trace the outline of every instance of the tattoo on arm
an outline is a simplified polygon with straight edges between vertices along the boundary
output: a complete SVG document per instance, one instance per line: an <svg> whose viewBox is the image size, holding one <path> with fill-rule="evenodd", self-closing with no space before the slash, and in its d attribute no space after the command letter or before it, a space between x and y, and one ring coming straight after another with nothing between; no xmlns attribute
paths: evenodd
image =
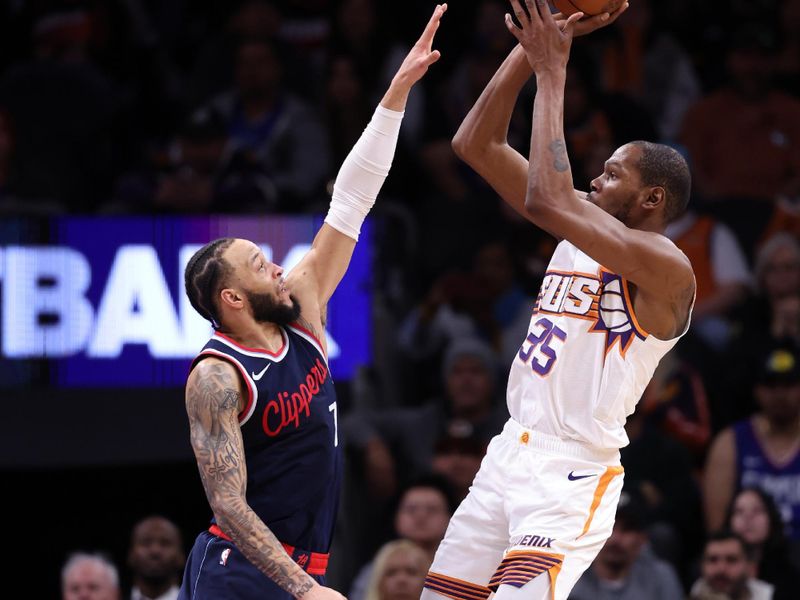
<svg viewBox="0 0 800 600"><path fill-rule="evenodd" d="M191 441L197 460L201 479L211 506L223 531L227 533L247 559L285 590L297 597L314 587L315 583L287 554L279 541L247 504L245 497L247 476L243 445L238 420L240 393L236 374L228 364L205 361L197 368L203 371L191 377L186 389L186 403L190 426Z"/></svg>
<svg viewBox="0 0 800 600"><path fill-rule="evenodd" d="M549 144L548 148L553 157L553 166L557 172L562 173L568 171L570 167L566 147L564 140L555 140Z"/></svg>

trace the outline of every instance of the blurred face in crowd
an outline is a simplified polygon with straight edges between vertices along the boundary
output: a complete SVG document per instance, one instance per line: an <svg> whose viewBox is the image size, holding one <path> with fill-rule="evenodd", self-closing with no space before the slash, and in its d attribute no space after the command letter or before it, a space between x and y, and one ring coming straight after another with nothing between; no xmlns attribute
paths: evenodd
<svg viewBox="0 0 800 600"><path fill-rule="evenodd" d="M395 519L395 528L398 535L403 538L408 539L426 548L438 545L444 536L450 517L447 499L438 489L427 487L410 488L402 497Z"/></svg>
<svg viewBox="0 0 800 600"><path fill-rule="evenodd" d="M483 455L468 451L451 448L436 453L433 457L431 467L432 471L446 478L460 499L466 497L468 490L479 470Z"/></svg>
<svg viewBox="0 0 800 600"><path fill-rule="evenodd" d="M238 89L244 99L254 98L259 99L266 97L275 92L278 87L281 76L281 65L273 48L266 43L256 42L242 44L238 51L235 76Z"/></svg>
<svg viewBox="0 0 800 600"><path fill-rule="evenodd" d="M361 46L370 39L375 31L377 22L373 0L345 0L341 5L338 16L339 25L339 29L350 42L357 47Z"/></svg>
<svg viewBox="0 0 800 600"><path fill-rule="evenodd" d="M344 56L339 56L333 60L330 67L330 71L327 88L327 95L331 103L338 106L351 107L359 104L362 93L362 83L359 77L352 59Z"/></svg>
<svg viewBox="0 0 800 600"><path fill-rule="evenodd" d="M132 535L131 546L129 554L129 564L136 577L140 578L152 583L156 584L171 580L177 581L177 576L184 564L184 556L180 534L177 528L168 520L154 516L143 521L136 526Z"/></svg>
<svg viewBox="0 0 800 600"><path fill-rule="evenodd" d="M745 490L735 498L731 519L731 529L738 534L749 544L757 545L763 544L769 535L770 524L769 515L766 507L758 494L751 490Z"/></svg>
<svg viewBox="0 0 800 600"><path fill-rule="evenodd" d="M85 560L77 563L65 574L62 584L63 600L119 600L119 591L113 580L108 568L97 560Z"/></svg>
<svg viewBox="0 0 800 600"><path fill-rule="evenodd" d="M379 595L382 600L417 600L421 595L429 564L423 552L419 550L412 551L400 548L389 554L379 586Z"/></svg>
<svg viewBox="0 0 800 600"><path fill-rule="evenodd" d="M646 540L646 534L640 530L628 527L625 523L617 520L614 525L611 535L598 555L597 560L602 562L608 570L617 572L626 570L635 562L639 555L642 547Z"/></svg>
<svg viewBox="0 0 800 600"><path fill-rule="evenodd" d="M765 294L768 298L776 299L800 294L800 258L793 247L788 244L784 244L775 249L762 269L762 283Z"/></svg>
<svg viewBox="0 0 800 600"><path fill-rule="evenodd" d="M755 389L755 396L765 416L772 423L784 427L788 425L795 425L797 420L800 416L800 381L766 381L757 385Z"/></svg>
<svg viewBox="0 0 800 600"><path fill-rule="evenodd" d="M726 594L732 599L739 599L744 592L749 575L749 564L746 558L745 551L741 543L736 539L729 539L709 542L706 547L702 562L702 576L713 591L722 594Z"/></svg>
<svg viewBox="0 0 800 600"><path fill-rule="evenodd" d="M493 386L492 378L483 361L479 358L468 355L458 356L446 376L446 389L452 410L457 415L463 415L483 411L491 405Z"/></svg>

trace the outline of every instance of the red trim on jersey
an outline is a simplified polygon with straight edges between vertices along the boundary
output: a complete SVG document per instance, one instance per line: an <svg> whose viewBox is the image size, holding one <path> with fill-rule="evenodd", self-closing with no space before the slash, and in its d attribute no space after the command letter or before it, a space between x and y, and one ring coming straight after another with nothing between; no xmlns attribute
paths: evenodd
<svg viewBox="0 0 800 600"><path fill-rule="evenodd" d="M323 576L325 575L329 559L329 554L318 553L299 550L295 547L285 543L281 542L282 546L290 557L309 574ZM221 530L217 524L212 524L209 529L210 533L227 541L234 541ZM293 558L295 551L299 552L298 559Z"/></svg>
<svg viewBox="0 0 800 600"><path fill-rule="evenodd" d="M261 353L277 358L284 351L286 344L286 339L282 334L283 344L277 352L272 352L266 349L260 348L251 348L243 345L237 342L228 336L218 331L216 331L214 335L221 337L235 346L245 351Z"/></svg>
<svg viewBox="0 0 800 600"><path fill-rule="evenodd" d="M319 346L322 351L325 358L327 361L327 357L325 347L315 334L306 328L302 326L297 322L294 322L289 324L290 327L297 329L312 338Z"/></svg>
<svg viewBox="0 0 800 600"><path fill-rule="evenodd" d="M197 356L194 361L195 366L199 358L204 356L209 357L213 357L224 360L235 367L240 373L248 389L248 398L246 404L237 416L238 420L241 422L243 418L249 414L254 401L255 396L251 381L243 367L240 363L231 357L215 349L206 349Z"/></svg>

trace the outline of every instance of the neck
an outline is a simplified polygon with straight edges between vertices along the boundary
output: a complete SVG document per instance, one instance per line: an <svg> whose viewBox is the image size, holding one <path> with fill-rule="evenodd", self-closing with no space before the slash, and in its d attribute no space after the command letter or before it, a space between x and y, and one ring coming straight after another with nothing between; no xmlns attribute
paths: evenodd
<svg viewBox="0 0 800 600"><path fill-rule="evenodd" d="M274 323L258 323L250 319L245 322L233 323L232 327L222 332L239 344L246 347L259 349L263 349L273 352L280 350L283 345L283 336L281 327Z"/></svg>
<svg viewBox="0 0 800 600"><path fill-rule="evenodd" d="M155 599L167 592L173 585L177 585L175 581L171 579L162 581L147 581L139 579L134 581L134 584L144 596L150 599Z"/></svg>
<svg viewBox="0 0 800 600"><path fill-rule="evenodd" d="M773 419L767 418L766 422L769 434L774 436L785 437L795 440L800 432L800 418L796 417L789 419Z"/></svg>

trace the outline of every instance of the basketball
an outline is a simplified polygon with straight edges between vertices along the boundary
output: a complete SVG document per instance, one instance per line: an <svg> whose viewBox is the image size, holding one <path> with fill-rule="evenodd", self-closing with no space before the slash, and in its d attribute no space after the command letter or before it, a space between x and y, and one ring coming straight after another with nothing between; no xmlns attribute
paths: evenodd
<svg viewBox="0 0 800 600"><path fill-rule="evenodd" d="M576 12L582 12L587 16L594 16L605 12L612 13L618 9L626 0L552 0L553 4L564 16L568 16Z"/></svg>

